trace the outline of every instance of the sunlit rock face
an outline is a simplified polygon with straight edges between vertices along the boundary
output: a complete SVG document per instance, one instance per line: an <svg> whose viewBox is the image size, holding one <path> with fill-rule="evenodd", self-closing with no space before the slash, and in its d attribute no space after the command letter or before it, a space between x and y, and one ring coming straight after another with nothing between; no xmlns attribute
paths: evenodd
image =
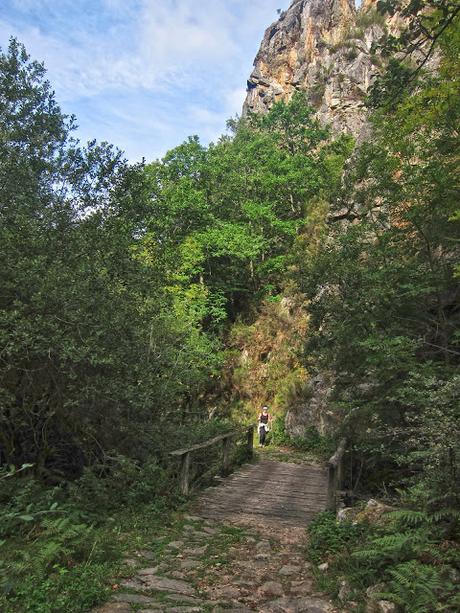
<svg viewBox="0 0 460 613"><path fill-rule="evenodd" d="M250 112L266 113L276 101L289 99L297 89L306 92L312 105L316 108L318 117L322 122L330 124L335 133L347 132L357 137L361 135L366 121L365 98L370 85L381 68L382 62L379 52L375 45L385 32L394 30L397 25L379 15L375 8L376 0L366 0L360 8L356 10L354 0L294 0L288 10L281 13L279 19L267 29L261 46L254 62L254 69L247 83L247 96L243 111L244 115Z"/></svg>

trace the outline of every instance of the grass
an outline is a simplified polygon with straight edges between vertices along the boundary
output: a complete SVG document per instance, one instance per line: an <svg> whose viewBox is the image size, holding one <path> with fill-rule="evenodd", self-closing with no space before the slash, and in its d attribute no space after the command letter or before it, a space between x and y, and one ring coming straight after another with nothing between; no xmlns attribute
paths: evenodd
<svg viewBox="0 0 460 613"><path fill-rule="evenodd" d="M98 527L86 526L78 538L72 542L70 534L61 535L61 540L45 532L34 537L30 535L3 543L0 550L2 558L0 569L0 612L10 613L82 613L107 600L114 586L124 578L131 576L134 571L126 562L126 558L143 560L139 551L148 550L155 558L163 556L167 544L180 534L184 521L181 517L184 507L178 510L167 509L158 504L142 505L135 509L125 509L106 517Z"/></svg>
<svg viewBox="0 0 460 613"><path fill-rule="evenodd" d="M318 461L317 455L311 451L308 451L282 445L278 446L270 444L264 447L256 447L255 450L256 458L284 462L301 464L302 463L314 463Z"/></svg>

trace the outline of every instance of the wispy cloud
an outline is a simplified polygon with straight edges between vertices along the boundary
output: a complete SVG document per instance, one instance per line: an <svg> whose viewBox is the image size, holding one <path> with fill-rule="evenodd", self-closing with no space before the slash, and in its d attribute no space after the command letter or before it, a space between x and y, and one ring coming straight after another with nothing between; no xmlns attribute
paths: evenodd
<svg viewBox="0 0 460 613"><path fill-rule="evenodd" d="M286 8L290 0L182 0L4 0L0 9L0 45L5 46L10 35L15 35L24 43L33 57L45 61L50 79L65 110L78 114L81 136L112 140L125 149L130 158L159 156L190 133L200 133L205 140L215 139L225 127L225 119L239 111L244 98L244 85L264 30L276 17L276 8Z"/></svg>

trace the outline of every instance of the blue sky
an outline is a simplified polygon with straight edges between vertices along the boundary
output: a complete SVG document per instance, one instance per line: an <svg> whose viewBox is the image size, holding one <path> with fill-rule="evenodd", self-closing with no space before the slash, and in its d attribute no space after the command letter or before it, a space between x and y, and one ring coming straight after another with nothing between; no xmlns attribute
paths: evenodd
<svg viewBox="0 0 460 613"><path fill-rule="evenodd" d="M276 8L286 9L290 0L0 0L0 46L5 48L12 34L23 42L34 59L44 61L58 101L65 112L76 114L79 127L78 134L83 141L94 138L111 142L123 149L130 160L135 161L145 157L147 161L157 158L192 134L198 134L204 143L214 140L224 131L226 119L241 111L246 81L265 29L277 18Z"/></svg>

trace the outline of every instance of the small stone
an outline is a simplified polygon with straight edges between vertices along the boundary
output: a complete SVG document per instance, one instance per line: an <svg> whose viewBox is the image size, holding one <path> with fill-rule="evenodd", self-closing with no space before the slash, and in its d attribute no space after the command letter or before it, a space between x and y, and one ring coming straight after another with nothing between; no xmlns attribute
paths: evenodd
<svg viewBox="0 0 460 613"><path fill-rule="evenodd" d="M208 535L215 535L217 532L217 530L213 528L208 526L204 526L202 530Z"/></svg>
<svg viewBox="0 0 460 613"><path fill-rule="evenodd" d="M168 594L164 596L164 599L172 602L198 605L202 604L201 600L197 598L189 596L186 596L182 594Z"/></svg>
<svg viewBox="0 0 460 613"><path fill-rule="evenodd" d="M143 557L149 560L153 560L156 559L156 554L153 552L146 550L141 550L136 553L139 557Z"/></svg>
<svg viewBox="0 0 460 613"><path fill-rule="evenodd" d="M290 591L292 595L301 596L305 596L312 593L312 580L306 580L304 581L296 582L292 582Z"/></svg>
<svg viewBox="0 0 460 613"><path fill-rule="evenodd" d="M347 581L344 579L340 581L340 589L339 587L338 597L341 602L346 602L348 599L350 595L351 591L350 586Z"/></svg>
<svg viewBox="0 0 460 613"><path fill-rule="evenodd" d="M264 605L263 609L264 613L329 613L333 610L329 603L322 600L308 597L302 598L292 599L284 597Z"/></svg>
<svg viewBox="0 0 460 613"><path fill-rule="evenodd" d="M200 562L196 560L190 559L184 559L186 560L182 560L180 564L180 568L183 570L191 570L196 568L200 566Z"/></svg>
<svg viewBox="0 0 460 613"><path fill-rule="evenodd" d="M258 592L261 596L266 597L274 597L283 595L283 588L281 583L273 581L269 581L260 586Z"/></svg>
<svg viewBox="0 0 460 613"><path fill-rule="evenodd" d="M169 613L199 613L203 611L204 610L200 607L199 607L177 606L179 607L170 607L166 608L166 612Z"/></svg>
<svg viewBox="0 0 460 613"><path fill-rule="evenodd" d="M385 600L381 600L377 602L378 612L379 613L395 613L397 609L395 603L388 601Z"/></svg>
<svg viewBox="0 0 460 613"><path fill-rule="evenodd" d="M193 538L202 540L203 539L208 539L209 537L209 536L206 532L200 531L196 531L194 530L192 534Z"/></svg>
<svg viewBox="0 0 460 613"><path fill-rule="evenodd" d="M129 567L130 568L135 568L138 566L139 562L139 560L131 558L125 558L123 561L125 565Z"/></svg>
<svg viewBox="0 0 460 613"><path fill-rule="evenodd" d="M114 596L114 600L120 603L124 603L144 605L155 605L156 603L152 598L139 594L119 593Z"/></svg>
<svg viewBox="0 0 460 613"><path fill-rule="evenodd" d="M256 560L266 560L270 559L270 555L266 553L260 553L254 556L255 561Z"/></svg>
<svg viewBox="0 0 460 613"><path fill-rule="evenodd" d="M93 613L132 613L132 608L128 603L118 602L113 603L108 603L94 610L93 609Z"/></svg>
<svg viewBox="0 0 460 613"><path fill-rule="evenodd" d="M265 540L263 540L256 544L256 550L260 553L267 553L271 552L271 546L269 541Z"/></svg>
<svg viewBox="0 0 460 613"><path fill-rule="evenodd" d="M223 598L232 599L237 599L240 595L240 590L237 588L231 585L223 585L219 590L219 595L223 597Z"/></svg>
<svg viewBox="0 0 460 613"><path fill-rule="evenodd" d="M197 522L201 522L204 520L200 517L188 514L184 516L184 518L186 521Z"/></svg>
<svg viewBox="0 0 460 613"><path fill-rule="evenodd" d="M287 576L297 574L302 570L299 566L289 565L285 565L279 570L279 574L285 576Z"/></svg>
<svg viewBox="0 0 460 613"><path fill-rule="evenodd" d="M135 578L125 580L120 583L120 586L123 588L135 590L140 591L144 591L145 587L143 581L135 577Z"/></svg>
<svg viewBox="0 0 460 613"><path fill-rule="evenodd" d="M186 578L186 575L183 573L179 571L172 571L170 574L170 576L176 579L180 579L181 580Z"/></svg>
<svg viewBox="0 0 460 613"><path fill-rule="evenodd" d="M180 549L184 546L184 542L180 540L176 540L178 541L173 541L168 544L167 547L167 548L174 549Z"/></svg>
<svg viewBox="0 0 460 613"><path fill-rule="evenodd" d="M182 580L165 577L161 577L154 575L143 577L143 582L146 589L169 592L180 594L194 596L194 588L186 582Z"/></svg>
<svg viewBox="0 0 460 613"><path fill-rule="evenodd" d="M326 562L319 565L318 566L318 570L322 571L323 572L327 571L329 568L329 564L330 563Z"/></svg>
<svg viewBox="0 0 460 613"><path fill-rule="evenodd" d="M206 551L208 547L208 545L204 545L204 546L198 548L186 549L185 552L187 555L194 556L203 556Z"/></svg>
<svg viewBox="0 0 460 613"><path fill-rule="evenodd" d="M160 568L159 566L149 568L141 569L138 571L138 575L142 576L147 575L153 575L159 572Z"/></svg>

